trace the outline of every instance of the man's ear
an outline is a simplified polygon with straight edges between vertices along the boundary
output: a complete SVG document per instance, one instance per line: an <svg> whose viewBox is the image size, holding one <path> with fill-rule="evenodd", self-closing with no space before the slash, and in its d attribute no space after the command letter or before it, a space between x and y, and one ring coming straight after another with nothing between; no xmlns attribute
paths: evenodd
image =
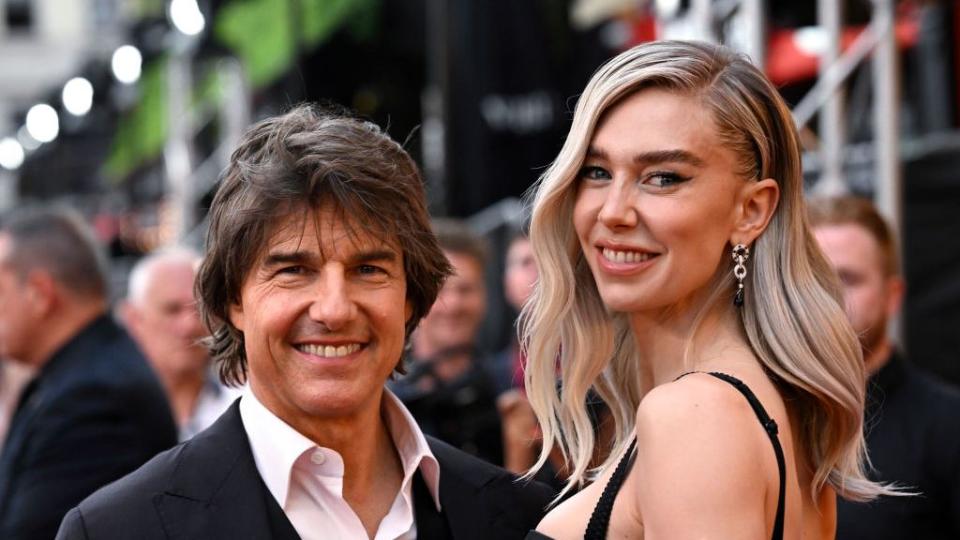
<svg viewBox="0 0 960 540"><path fill-rule="evenodd" d="M241 304L237 303L231 303L228 308L228 314L229 322L242 333L244 330L244 312Z"/></svg>
<svg viewBox="0 0 960 540"><path fill-rule="evenodd" d="M140 326L141 319L141 314L137 307L128 299L123 299L117 307L117 312L120 320L126 328L126 329L132 333L137 332Z"/></svg>
<svg viewBox="0 0 960 540"><path fill-rule="evenodd" d="M906 285L904 279L900 276L894 275L887 277L885 285L887 294L885 310L888 318L893 318L900 312L905 294Z"/></svg>
<svg viewBox="0 0 960 540"><path fill-rule="evenodd" d="M27 276L24 284L31 308L38 314L45 315L52 311L59 300L61 292L57 284L50 273L44 270L36 269L29 272Z"/></svg>
<svg viewBox="0 0 960 540"><path fill-rule="evenodd" d="M735 244L740 243L751 245L754 241L766 228L772 218L779 202L780 192L778 183L770 178L752 182L746 182L738 198L737 216L734 226L734 234L731 239L731 243Z"/></svg>

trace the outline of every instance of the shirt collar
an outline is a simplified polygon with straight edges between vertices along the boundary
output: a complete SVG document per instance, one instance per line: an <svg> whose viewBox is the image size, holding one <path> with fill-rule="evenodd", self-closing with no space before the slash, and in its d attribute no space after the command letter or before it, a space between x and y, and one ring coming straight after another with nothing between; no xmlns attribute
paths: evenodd
<svg viewBox="0 0 960 540"><path fill-rule="evenodd" d="M261 403L248 386L244 391L239 405L240 413L257 468L267 488L282 507L287 499L292 471L299 457L310 450L318 447L314 442L283 421ZM400 400L388 390L384 389L381 405L381 413L401 461L404 477L401 492L407 492L407 488L411 483L415 472L419 469L438 511L442 510L439 495L439 465L418 425ZM336 457L339 462L339 470L342 475L342 459L337 452L324 448L325 453Z"/></svg>
<svg viewBox="0 0 960 540"><path fill-rule="evenodd" d="M442 510L439 495L439 479L440 469L438 461L432 453L426 439L412 415L399 399L389 390L385 388L381 405L381 412L395 446L400 457L404 474L403 487L406 488L412 481L414 473L419 470L438 511Z"/></svg>

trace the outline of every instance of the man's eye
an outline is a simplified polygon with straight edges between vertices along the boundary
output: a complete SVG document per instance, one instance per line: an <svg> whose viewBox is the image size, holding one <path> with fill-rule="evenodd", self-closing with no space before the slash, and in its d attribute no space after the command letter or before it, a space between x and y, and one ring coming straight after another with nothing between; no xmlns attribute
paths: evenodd
<svg viewBox="0 0 960 540"><path fill-rule="evenodd" d="M381 268L373 265L361 265L357 268L357 272L363 275L370 275L382 273L385 271Z"/></svg>
<svg viewBox="0 0 960 540"><path fill-rule="evenodd" d="M603 168L595 166L583 166L577 176L582 179L593 180L607 180L611 178L610 174Z"/></svg>
<svg viewBox="0 0 960 540"><path fill-rule="evenodd" d="M282 267L276 272L279 274L287 274L298 275L304 273L304 267L297 265Z"/></svg>

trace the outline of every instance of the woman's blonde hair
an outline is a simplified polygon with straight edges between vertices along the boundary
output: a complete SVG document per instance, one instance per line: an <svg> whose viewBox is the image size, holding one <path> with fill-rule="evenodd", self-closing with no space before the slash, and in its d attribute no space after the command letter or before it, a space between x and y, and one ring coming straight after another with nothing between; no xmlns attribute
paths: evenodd
<svg viewBox="0 0 960 540"><path fill-rule="evenodd" d="M812 488L815 495L827 483L848 500L867 500L890 490L865 478L862 427L865 380L859 343L841 307L839 285L807 226L803 199L800 148L790 111L769 81L745 58L724 47L694 42L661 41L639 45L615 57L595 73L577 103L571 130L559 155L535 187L530 235L540 274L535 291L522 315L520 329L527 356L526 389L545 436L537 468L543 465L551 448L558 442L571 473L566 490L587 481L595 444L594 431L584 406L591 388L609 405L615 424L615 441L603 468L619 455L632 438L636 411L642 397L638 352L625 315L606 311L571 224L577 177L596 126L603 113L624 97L644 89L657 88L698 99L712 114L720 142L738 157L739 174L752 182L769 177L779 182L780 202L769 224L754 245L745 286L748 292L740 313L749 344L802 422L793 428L815 471ZM717 284L713 301L732 301L733 278ZM558 364L562 383L559 392L556 383ZM725 266L717 274L731 275Z"/></svg>

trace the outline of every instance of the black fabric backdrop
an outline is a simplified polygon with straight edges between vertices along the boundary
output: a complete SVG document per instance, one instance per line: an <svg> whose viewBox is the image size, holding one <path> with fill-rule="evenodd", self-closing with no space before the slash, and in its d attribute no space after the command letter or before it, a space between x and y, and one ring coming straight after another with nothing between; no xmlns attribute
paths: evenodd
<svg viewBox="0 0 960 540"><path fill-rule="evenodd" d="M904 164L904 190L902 258L908 286L905 308L902 316L904 343L910 361L960 385L960 150L944 150Z"/></svg>

